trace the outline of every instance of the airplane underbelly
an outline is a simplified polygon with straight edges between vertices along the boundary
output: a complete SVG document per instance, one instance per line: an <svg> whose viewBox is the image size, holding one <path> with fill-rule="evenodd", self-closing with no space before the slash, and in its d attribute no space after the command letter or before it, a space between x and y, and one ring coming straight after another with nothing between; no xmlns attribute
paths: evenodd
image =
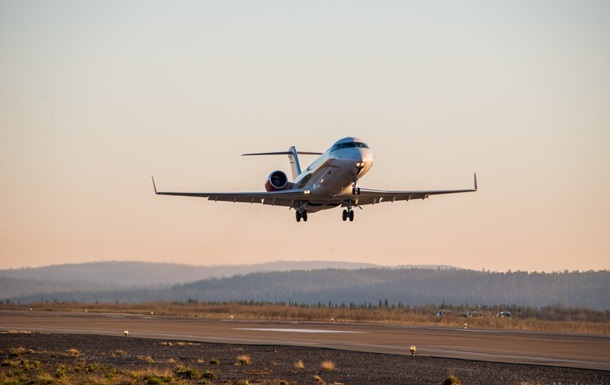
<svg viewBox="0 0 610 385"><path fill-rule="evenodd" d="M331 174L319 179L315 186L315 194L328 199L334 197L342 192L346 187L350 186L353 182L353 174L342 170L338 171L333 170L335 171Z"/></svg>
<svg viewBox="0 0 610 385"><path fill-rule="evenodd" d="M332 202L322 203L318 203L310 202L305 205L305 208L308 213L312 213L317 212L323 210L330 209L341 206L341 202L331 203Z"/></svg>
<svg viewBox="0 0 610 385"><path fill-rule="evenodd" d="M305 205L305 209L309 212L313 212L338 207L347 199L351 198L354 175L358 174L360 170L355 168L352 161L335 159L333 164L324 170L320 170L311 175L309 181L311 188L311 196Z"/></svg>

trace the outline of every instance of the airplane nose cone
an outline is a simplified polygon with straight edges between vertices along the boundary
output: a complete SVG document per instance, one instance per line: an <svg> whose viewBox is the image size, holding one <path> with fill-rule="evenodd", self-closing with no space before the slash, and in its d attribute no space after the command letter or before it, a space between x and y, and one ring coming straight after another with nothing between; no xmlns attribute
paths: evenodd
<svg viewBox="0 0 610 385"><path fill-rule="evenodd" d="M366 163L367 164L372 164L373 160L373 156L371 150L367 149L362 149L361 152L362 162Z"/></svg>
<svg viewBox="0 0 610 385"><path fill-rule="evenodd" d="M350 161L354 163L355 167L358 169L360 169L364 167L364 159L363 155L361 151L356 151L358 152L354 152L349 158Z"/></svg>
<svg viewBox="0 0 610 385"><path fill-rule="evenodd" d="M359 174L364 175L371 167L373 162L373 158L370 150L366 149L360 149L358 156L356 156L354 160L356 169L358 170Z"/></svg>

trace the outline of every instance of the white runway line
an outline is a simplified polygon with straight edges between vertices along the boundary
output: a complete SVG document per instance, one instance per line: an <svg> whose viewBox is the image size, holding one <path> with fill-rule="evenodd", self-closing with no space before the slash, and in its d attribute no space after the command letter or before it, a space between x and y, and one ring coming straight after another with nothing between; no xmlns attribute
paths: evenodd
<svg viewBox="0 0 610 385"><path fill-rule="evenodd" d="M233 328L233 330L238 330L261 331L281 332L302 333L325 333L348 334L363 334L367 332L355 331L350 331L330 330L308 329L281 328Z"/></svg>

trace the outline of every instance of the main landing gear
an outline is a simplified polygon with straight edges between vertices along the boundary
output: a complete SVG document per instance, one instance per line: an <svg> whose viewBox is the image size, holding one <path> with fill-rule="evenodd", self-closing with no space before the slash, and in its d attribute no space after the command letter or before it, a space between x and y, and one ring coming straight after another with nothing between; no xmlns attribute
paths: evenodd
<svg viewBox="0 0 610 385"><path fill-rule="evenodd" d="M295 221L300 222L302 218L304 222L306 222L308 218L307 213L308 212L303 209L299 209L301 210L296 210L296 215L295 213L296 219L297 220Z"/></svg>
<svg viewBox="0 0 610 385"><path fill-rule="evenodd" d="M352 210L353 202L351 200L347 202L347 208L343 210L342 216L342 220L345 221L349 218L349 220L351 223L354 219L354 211Z"/></svg>
<svg viewBox="0 0 610 385"><path fill-rule="evenodd" d="M354 211L350 208L343 210L342 216L342 220L345 221L349 218L350 222L354 220Z"/></svg>

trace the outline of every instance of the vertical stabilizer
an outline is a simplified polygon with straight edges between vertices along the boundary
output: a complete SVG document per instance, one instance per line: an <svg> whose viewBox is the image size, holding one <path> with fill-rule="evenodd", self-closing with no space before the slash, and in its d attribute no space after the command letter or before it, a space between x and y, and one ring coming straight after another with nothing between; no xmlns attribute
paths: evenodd
<svg viewBox="0 0 610 385"><path fill-rule="evenodd" d="M288 152L288 157L290 162L292 175L292 179L294 180L298 177L297 176L301 174L301 170L297 151L295 147L296 146L291 146Z"/></svg>
<svg viewBox="0 0 610 385"><path fill-rule="evenodd" d="M271 155L288 155L291 167L292 174L293 180L297 178L301 173L301 169L298 157L298 154L309 155L321 155L324 153L316 152L308 152L300 151L299 153L293 145L288 151L275 152L253 153L242 154L242 156L248 156Z"/></svg>

